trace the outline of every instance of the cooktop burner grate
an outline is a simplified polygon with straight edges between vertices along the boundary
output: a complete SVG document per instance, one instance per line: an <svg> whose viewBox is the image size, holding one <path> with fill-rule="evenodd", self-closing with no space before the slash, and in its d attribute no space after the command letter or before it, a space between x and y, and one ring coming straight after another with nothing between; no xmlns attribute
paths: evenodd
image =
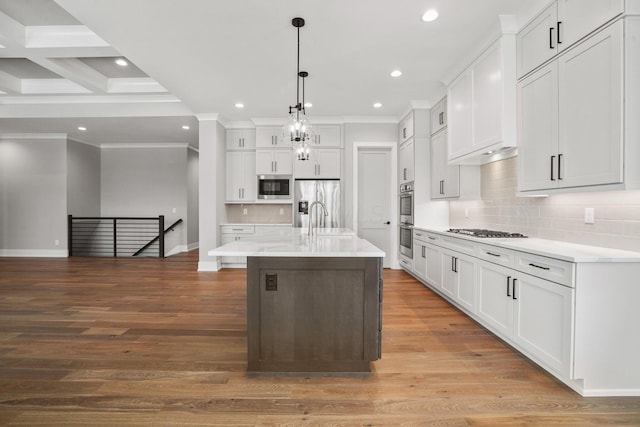
<svg viewBox="0 0 640 427"><path fill-rule="evenodd" d="M525 238L528 237L520 233L514 233L484 229L459 229L449 228L448 232L483 238Z"/></svg>

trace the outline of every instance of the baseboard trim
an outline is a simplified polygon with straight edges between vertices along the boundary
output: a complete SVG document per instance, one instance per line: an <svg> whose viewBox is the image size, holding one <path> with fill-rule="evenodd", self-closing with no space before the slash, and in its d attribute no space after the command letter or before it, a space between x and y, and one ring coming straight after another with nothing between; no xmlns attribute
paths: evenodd
<svg viewBox="0 0 640 427"><path fill-rule="evenodd" d="M198 264L198 270L196 271L205 272L215 272L219 271L220 267L218 261L200 261Z"/></svg>
<svg viewBox="0 0 640 427"><path fill-rule="evenodd" d="M50 250L39 250L17 249L0 249L0 257L45 257L60 258L64 258L68 257L68 252L66 249Z"/></svg>

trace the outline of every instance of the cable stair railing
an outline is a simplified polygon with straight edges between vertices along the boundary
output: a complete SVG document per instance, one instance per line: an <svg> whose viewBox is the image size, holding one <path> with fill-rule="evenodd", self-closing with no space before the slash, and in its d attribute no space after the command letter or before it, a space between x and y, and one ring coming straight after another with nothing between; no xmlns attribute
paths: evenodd
<svg viewBox="0 0 640 427"><path fill-rule="evenodd" d="M153 254L161 258L165 258L165 234L175 229L183 220L179 219L165 229L163 215L155 217L75 217L68 214L68 256L107 257L125 257L134 256L139 257L144 254Z"/></svg>

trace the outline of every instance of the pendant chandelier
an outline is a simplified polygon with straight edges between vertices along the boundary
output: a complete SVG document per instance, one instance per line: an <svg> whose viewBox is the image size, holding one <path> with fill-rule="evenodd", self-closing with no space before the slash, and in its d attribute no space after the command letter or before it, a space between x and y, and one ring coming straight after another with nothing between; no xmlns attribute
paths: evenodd
<svg viewBox="0 0 640 427"><path fill-rule="evenodd" d="M296 106L289 106L289 118L283 128L283 138L290 138L296 151L298 160L308 160L310 151L308 142L312 135L312 127L306 117L305 106L305 88L304 79L310 74L305 71L300 71L300 28L305 25L304 19L297 17L292 20L292 24L297 30L297 58L296 91ZM300 100L300 85L302 79L302 103Z"/></svg>

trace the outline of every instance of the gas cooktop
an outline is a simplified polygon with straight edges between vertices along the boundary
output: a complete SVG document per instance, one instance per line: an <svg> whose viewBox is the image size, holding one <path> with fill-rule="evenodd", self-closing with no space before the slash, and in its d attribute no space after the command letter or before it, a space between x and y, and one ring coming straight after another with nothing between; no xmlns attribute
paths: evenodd
<svg viewBox="0 0 640 427"><path fill-rule="evenodd" d="M475 237L486 238L525 238L528 236L518 233L511 233L507 232L484 229L455 229L451 228L446 231L453 233L461 234Z"/></svg>

